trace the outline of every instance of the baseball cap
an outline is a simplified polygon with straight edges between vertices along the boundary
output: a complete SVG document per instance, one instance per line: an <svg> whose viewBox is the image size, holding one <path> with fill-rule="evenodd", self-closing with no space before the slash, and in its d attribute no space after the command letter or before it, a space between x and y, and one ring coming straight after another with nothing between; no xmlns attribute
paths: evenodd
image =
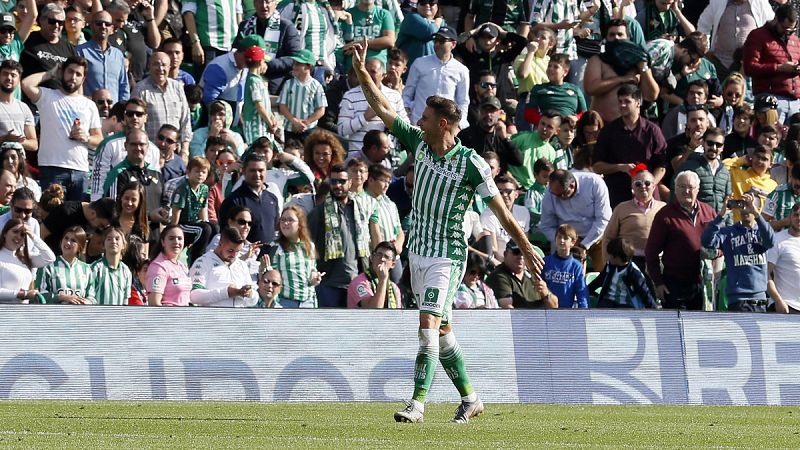
<svg viewBox="0 0 800 450"><path fill-rule="evenodd" d="M455 41L457 40L458 36L454 29L448 26L442 26L437 32L433 34L432 38L441 37L448 40Z"/></svg>
<svg viewBox="0 0 800 450"><path fill-rule="evenodd" d="M502 106L499 100L494 96L489 96L480 104L480 108L489 107L493 107L493 108L498 110L502 108Z"/></svg>
<svg viewBox="0 0 800 450"><path fill-rule="evenodd" d="M520 249L516 242L513 240L509 240L506 246L506 251L518 252ZM536 246L534 244L533 247L533 252L543 258L545 256L542 250Z"/></svg>
<svg viewBox="0 0 800 450"><path fill-rule="evenodd" d="M769 110L778 108L778 102L777 98L773 95L769 94L758 96L755 99L754 110L757 112L764 112Z"/></svg>
<svg viewBox="0 0 800 450"><path fill-rule="evenodd" d="M499 36L498 29L493 26L489 25L485 25L479 30L478 34L481 35L486 35L495 38Z"/></svg>
<svg viewBox="0 0 800 450"><path fill-rule="evenodd" d="M256 46L252 46L247 48L244 53L248 61L263 61L265 57L265 51L260 47Z"/></svg>
<svg viewBox="0 0 800 450"><path fill-rule="evenodd" d="M254 34L246 36L239 41L237 45L237 50L242 51L254 46L259 47L263 49L266 45L263 37Z"/></svg>
<svg viewBox="0 0 800 450"><path fill-rule="evenodd" d="M15 18L13 14L8 12L0 13L0 29L10 27L16 30L16 22Z"/></svg>
<svg viewBox="0 0 800 450"><path fill-rule="evenodd" d="M316 59L313 54L309 49L300 49L295 55L290 57L294 61L303 64L316 65Z"/></svg>

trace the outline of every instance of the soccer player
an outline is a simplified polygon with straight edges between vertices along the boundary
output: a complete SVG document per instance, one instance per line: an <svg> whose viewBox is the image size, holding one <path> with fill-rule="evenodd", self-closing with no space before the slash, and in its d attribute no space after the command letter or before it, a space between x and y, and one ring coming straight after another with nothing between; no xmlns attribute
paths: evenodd
<svg viewBox="0 0 800 450"><path fill-rule="evenodd" d="M439 360L461 395L462 401L452 422L463 423L483 412L484 407L469 381L461 349L453 333L449 318L453 300L464 274L467 246L463 228L464 214L469 208L476 191L484 198L502 225L522 250L527 266L532 273L540 274L542 262L505 205L492 179L491 168L474 150L464 147L456 137L462 112L452 100L436 96L429 97L417 128L399 117L365 69L366 41L354 45L353 66L370 107L406 148L412 149L415 160L415 187L412 198L412 213L409 247L412 290L420 306L419 345L414 372L415 387L412 399L405 409L394 414L397 422L423 422L424 403Z"/></svg>

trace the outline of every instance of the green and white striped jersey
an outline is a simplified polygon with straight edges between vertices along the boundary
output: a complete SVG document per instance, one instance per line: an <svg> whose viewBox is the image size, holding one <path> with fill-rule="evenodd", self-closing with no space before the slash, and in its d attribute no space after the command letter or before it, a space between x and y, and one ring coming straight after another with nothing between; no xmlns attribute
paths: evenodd
<svg viewBox="0 0 800 450"><path fill-rule="evenodd" d="M83 298L87 298L87 290L90 280L90 267L87 263L76 258L71 264L65 260L62 256L57 256L56 261L49 265L38 269L36 280L36 287L49 303L57 303L57 294L76 295Z"/></svg>
<svg viewBox="0 0 800 450"><path fill-rule="evenodd" d="M303 244L298 242L288 252L284 250L282 246L277 245L275 254L271 260L273 267L280 272L283 284L282 290L280 296L289 299L300 302L313 301L316 307L316 299L315 288L309 284L311 272L316 270L316 262L313 256L315 251L312 243L312 255L308 255L307 255Z"/></svg>
<svg viewBox="0 0 800 450"><path fill-rule="evenodd" d="M231 50L238 26L236 15L242 13L241 2L230 0L182 0L182 14L188 12L194 13L198 37L203 47L211 47L225 51Z"/></svg>
<svg viewBox="0 0 800 450"><path fill-rule="evenodd" d="M647 42L645 49L651 59L651 66L657 81L668 76L673 64L674 58L674 41L667 39L657 39Z"/></svg>
<svg viewBox="0 0 800 450"><path fill-rule="evenodd" d="M384 241L395 241L401 229L401 224L396 204L389 199L385 194L376 199L378 203L378 224L383 242Z"/></svg>
<svg viewBox="0 0 800 450"><path fill-rule="evenodd" d="M782 220L790 216L792 207L800 200L800 195L794 195L794 194L790 185L786 184L779 186L771 193L769 195L763 210L763 213L771 216L776 220Z"/></svg>
<svg viewBox="0 0 800 450"><path fill-rule="evenodd" d="M108 305L127 305L131 294L132 278L132 274L126 265L120 262L116 268L112 268L104 257L91 264L90 269L90 282L87 291L87 297L93 304Z"/></svg>
<svg viewBox="0 0 800 450"><path fill-rule="evenodd" d="M565 20L572 21L577 21L580 14L579 6L577 1L569 0L533 0L531 10L531 22L532 26L542 23L550 23L554 24L559 23ZM561 29L556 31L556 42L555 53L562 53L568 55L571 61L577 59L577 46L574 38L573 29Z"/></svg>
<svg viewBox="0 0 800 450"><path fill-rule="evenodd" d="M302 120L311 116L315 110L321 107L327 107L327 100L322 85L316 80L310 77L305 83L301 82L295 78L292 77L286 80L281 90L277 104L284 104L292 115ZM285 128L291 131L291 124L288 119L285 119ZM315 128L318 122L313 122L308 124L307 129Z"/></svg>
<svg viewBox="0 0 800 450"><path fill-rule="evenodd" d="M492 178L490 166L474 150L463 146L458 138L454 147L443 157L437 157L423 140L423 132L418 128L413 126L407 121L397 117L392 126L392 132L407 149L412 149L415 160L415 180L412 198L411 229L409 239L409 248L411 252L420 256L446 258L459 261L467 260L467 243L463 226L465 213L469 208L476 190L485 200L500 194Z"/></svg>

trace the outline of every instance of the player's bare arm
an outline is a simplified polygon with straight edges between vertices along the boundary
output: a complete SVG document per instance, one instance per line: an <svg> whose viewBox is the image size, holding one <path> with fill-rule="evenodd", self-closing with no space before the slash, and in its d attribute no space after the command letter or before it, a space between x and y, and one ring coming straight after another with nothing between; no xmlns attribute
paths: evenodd
<svg viewBox="0 0 800 450"><path fill-rule="evenodd" d="M382 93L369 75L365 67L367 48L367 43L366 38L361 42L356 42L353 46L353 66L366 100L371 108L390 130L397 115L390 103Z"/></svg>
<svg viewBox="0 0 800 450"><path fill-rule="evenodd" d="M509 234L521 249L526 266L531 273L538 278L543 267L543 260L533 251L533 246L529 241L523 230L512 216L511 213L505 205L499 193L491 199L488 205L497 218L501 225Z"/></svg>

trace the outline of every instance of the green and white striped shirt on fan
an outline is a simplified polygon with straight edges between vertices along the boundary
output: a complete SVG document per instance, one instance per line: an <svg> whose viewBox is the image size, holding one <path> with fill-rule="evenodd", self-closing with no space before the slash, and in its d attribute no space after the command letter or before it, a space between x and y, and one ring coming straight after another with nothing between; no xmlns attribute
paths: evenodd
<svg viewBox="0 0 800 450"><path fill-rule="evenodd" d="M86 299L90 278L90 266L84 262L76 258L71 264L65 260L62 256L58 256L55 262L47 266L37 269L36 286L40 293L44 296L48 303L58 303L57 294L76 295Z"/></svg>
<svg viewBox="0 0 800 450"><path fill-rule="evenodd" d="M235 16L242 13L241 2L230 0L182 0L182 14L188 12L194 13L198 37L203 47L211 47L225 51L230 51L239 26Z"/></svg>
<svg viewBox="0 0 800 450"><path fill-rule="evenodd" d="M389 199L386 195L383 195L376 199L378 203L378 223L381 235L381 239L384 241L394 241L396 240L401 228L401 224L396 204Z"/></svg>
<svg viewBox="0 0 800 450"><path fill-rule="evenodd" d="M467 251L467 243L463 227L465 213L468 209L476 191L486 200L498 195L498 190L492 178L490 166L474 150L461 145L460 140L456 139L456 145L443 157L437 157L423 140L423 131L398 117L394 121L391 131L406 148L412 150L415 160L415 180L412 198L411 229L409 235L409 251L420 256L446 258L458 261L466 261Z"/></svg>
<svg viewBox="0 0 800 450"><path fill-rule="evenodd" d="M105 257L92 263L90 267L90 282L87 292L87 297L93 304L108 305L127 305L131 294L132 278L132 274L126 265L120 262L116 268L110 267Z"/></svg>
<svg viewBox="0 0 800 450"><path fill-rule="evenodd" d="M316 261L309 255L307 255L303 244L298 242L287 252L279 245L277 245L277 250L271 261L273 267L280 272L283 283L282 290L280 296L289 299L300 302L314 302L314 307L316 307L316 299L315 288L309 284L311 272L316 270ZM315 253L314 248L312 243L312 255Z"/></svg>
<svg viewBox="0 0 800 450"><path fill-rule="evenodd" d="M578 20L580 13L577 1L555 0L533 0L531 10L531 24L534 26L541 23L557 24L565 20L572 22ZM555 53L562 53L568 55L570 60L577 60L577 46L574 37L573 28L566 29L554 30L556 33L556 42Z"/></svg>
<svg viewBox="0 0 800 450"><path fill-rule="evenodd" d="M792 207L800 200L800 195L795 195L790 185L783 184L785 185L778 186L768 197L762 213L772 216L776 220L782 220L790 216Z"/></svg>
<svg viewBox="0 0 800 450"><path fill-rule="evenodd" d="M281 90L279 98L277 103L285 105L291 114L301 120L306 119L312 115L315 110L321 107L327 107L327 100L322 86L318 81L311 77L304 83L293 77L286 80ZM291 130L291 124L288 119L285 119L285 126L286 130ZM314 128L317 124L316 121L307 125L308 129Z"/></svg>

